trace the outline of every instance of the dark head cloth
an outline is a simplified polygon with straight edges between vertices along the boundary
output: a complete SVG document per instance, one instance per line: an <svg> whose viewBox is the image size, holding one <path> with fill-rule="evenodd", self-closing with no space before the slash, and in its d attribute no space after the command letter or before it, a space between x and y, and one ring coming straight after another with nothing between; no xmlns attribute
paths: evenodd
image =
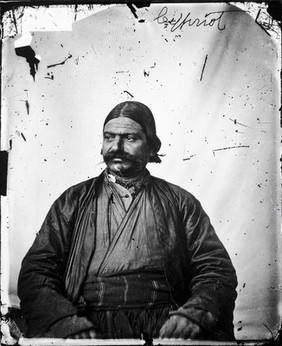
<svg viewBox="0 0 282 346"><path fill-rule="evenodd" d="M154 155L152 155L149 161L154 162L160 163L161 161L157 153L161 146L161 140L157 137L156 132L155 120L151 111L147 106L139 102L135 101L126 101L119 104L113 108L106 118L104 124L105 128L106 123L113 119L121 117L127 117L137 122L141 126L147 137L149 148L153 151Z"/></svg>

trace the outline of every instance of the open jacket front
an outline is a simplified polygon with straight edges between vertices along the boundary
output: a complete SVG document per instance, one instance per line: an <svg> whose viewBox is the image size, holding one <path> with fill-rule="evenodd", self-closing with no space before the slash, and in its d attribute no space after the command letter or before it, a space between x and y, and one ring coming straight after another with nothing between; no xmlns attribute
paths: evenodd
<svg viewBox="0 0 282 346"><path fill-rule="evenodd" d="M200 325L212 339L229 340L234 339L233 326L233 313L236 296L237 281L235 272L227 252L218 238L199 202L191 194L179 187L161 179L150 176L145 188L153 210L157 226L156 230L163 254L163 268L172 299L178 309L172 313L188 317ZM23 261L19 278L18 293L21 300L21 307L28 326L27 337L45 336L51 326L60 321L66 321L59 337L66 337L71 334L91 327L91 322L83 318L83 298L81 294L91 259L95 251L96 221L96 208L97 190L104 178L103 172L99 177L83 182L68 189L54 202L32 246Z"/></svg>

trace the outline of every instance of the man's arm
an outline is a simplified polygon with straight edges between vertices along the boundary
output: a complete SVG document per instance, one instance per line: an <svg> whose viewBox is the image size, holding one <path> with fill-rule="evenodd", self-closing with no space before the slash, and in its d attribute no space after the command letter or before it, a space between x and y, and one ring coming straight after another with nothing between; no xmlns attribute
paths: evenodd
<svg viewBox="0 0 282 346"><path fill-rule="evenodd" d="M67 337L78 332L85 330L93 329L93 324L83 317L77 317L77 309L65 296L63 279L70 248L72 234L75 218L76 208L74 196L68 190L52 206L32 246L23 260L18 283L18 292L21 302L21 308L28 326L27 337Z"/></svg>
<svg viewBox="0 0 282 346"><path fill-rule="evenodd" d="M160 337L181 338L231 340L234 338L233 327L233 313L235 301L237 295L236 290L237 283L236 274L228 254L216 234L212 226L208 217L197 200L193 200L192 206L190 197L188 201L182 200L181 208L183 217L183 223L186 235L190 277L189 298L185 304L175 311L172 312L169 320L165 323L160 332Z"/></svg>

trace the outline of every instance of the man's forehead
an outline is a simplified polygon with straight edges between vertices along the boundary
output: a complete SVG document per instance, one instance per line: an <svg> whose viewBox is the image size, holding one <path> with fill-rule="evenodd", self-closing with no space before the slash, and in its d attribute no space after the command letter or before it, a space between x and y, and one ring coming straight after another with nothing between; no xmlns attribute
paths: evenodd
<svg viewBox="0 0 282 346"><path fill-rule="evenodd" d="M143 130L140 124L133 120L127 117L119 117L111 120L106 123L104 127L103 132L119 133L138 132L143 132Z"/></svg>

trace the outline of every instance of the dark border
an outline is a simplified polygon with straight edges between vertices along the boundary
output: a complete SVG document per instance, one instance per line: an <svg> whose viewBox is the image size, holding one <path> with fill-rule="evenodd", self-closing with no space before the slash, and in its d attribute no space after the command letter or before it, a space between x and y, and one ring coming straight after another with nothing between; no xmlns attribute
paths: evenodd
<svg viewBox="0 0 282 346"><path fill-rule="evenodd" d="M125 0L114 1L112 0L90 0L86 1L76 0L0 0L1 34L2 35L2 17L5 12L19 6L28 6L73 5L84 5L99 4L103 5L114 4L132 4L139 8L141 7L150 6L151 3L207 3L211 2L216 3L229 2L222 0L211 1L209 0L198 0L200 1L192 0L150 0L152 1L136 0L131 1ZM282 346L282 320L280 327L277 331L277 336L272 340L238 340L232 344L226 343L229 346L274 346ZM231 3L242 3L247 2L260 3L265 2L268 6L267 11L272 18L278 21L281 28L282 14L282 0L276 0L260 1L256 0L252 1L238 1L236 0ZM0 195L6 196L6 187L8 171L8 152L4 151L1 151L0 173L1 177ZM2 73L2 37L0 39L0 76ZM9 318L19 313L10 311L4 318ZM210 346L217 346L217 342L210 342ZM0 131L1 129L1 105L0 103ZM198 346L201 345L198 339L198 341L194 344ZM144 346L155 346L153 344L149 345L145 342ZM191 346L191 340L186 344ZM177 346L177 343L172 343L172 345ZM282 126L282 115L281 117L281 128ZM207 346L207 342L202 344ZM0 207L0 216L1 214L1 205ZM0 234L0 243L1 241L1 232ZM17 342L14 346L18 346ZM0 80L0 87L1 85L1 78ZM160 344L156 346L162 346ZM280 161L282 162L282 157ZM129 344L125 346L130 346Z"/></svg>

